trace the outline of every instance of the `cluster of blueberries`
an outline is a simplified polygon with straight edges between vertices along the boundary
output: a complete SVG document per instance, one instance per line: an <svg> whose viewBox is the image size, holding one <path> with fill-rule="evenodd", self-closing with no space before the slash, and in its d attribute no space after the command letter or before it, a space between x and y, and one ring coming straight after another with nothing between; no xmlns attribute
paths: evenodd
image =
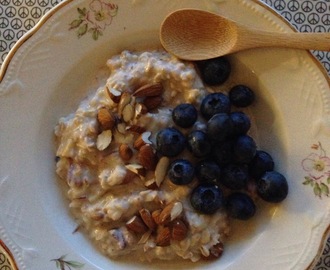
<svg viewBox="0 0 330 270"><path fill-rule="evenodd" d="M175 127L167 127L158 132L156 138L156 149L160 155L174 158L168 169L168 177L175 185L185 185L190 183L196 178L199 182L190 195L190 202L194 209L204 214L213 214L219 209L224 207L230 216L237 219L245 220L254 216L256 209L254 201L248 194L247 190L249 181L254 184L258 195L265 201L277 203L285 199L288 193L288 184L286 178L274 169L274 161L270 154L257 148L254 139L247 134L251 125L250 117L242 111L231 111L231 107L241 108L246 107L253 103L255 99L255 94L250 88L244 85L238 85L230 89L228 96L220 92L209 94L202 100L199 111L191 104L185 103L173 108L172 115L173 122L180 128L191 128L197 120L199 113L207 122L205 130L193 130L186 136ZM213 85L223 83L228 77L230 73L230 64L224 57L203 61L197 64L202 78L206 84ZM190 160L177 157L186 147L199 161L194 165Z"/></svg>

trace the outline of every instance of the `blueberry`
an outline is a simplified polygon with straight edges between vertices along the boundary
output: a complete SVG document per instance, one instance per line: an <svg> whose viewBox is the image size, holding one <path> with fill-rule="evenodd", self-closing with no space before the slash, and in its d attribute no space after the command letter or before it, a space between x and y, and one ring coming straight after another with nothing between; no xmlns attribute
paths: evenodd
<svg viewBox="0 0 330 270"><path fill-rule="evenodd" d="M226 58L222 57L217 57L219 58L215 58L196 62L198 68L200 72L201 77L204 82L205 83L209 85L218 85L224 83L228 78L230 74L231 70L231 66L229 62Z"/></svg>
<svg viewBox="0 0 330 270"><path fill-rule="evenodd" d="M232 190L237 190L244 189L248 186L247 185L249 178L248 168L247 165L243 164L234 164L233 163L226 165L223 169L222 176L220 181L223 185Z"/></svg>
<svg viewBox="0 0 330 270"><path fill-rule="evenodd" d="M194 156L199 158L207 156L211 151L211 144L205 132L198 130L196 130L191 132L188 136L187 141L187 147L189 151L191 151Z"/></svg>
<svg viewBox="0 0 330 270"><path fill-rule="evenodd" d="M274 162L272 156L268 153L264 151L260 150L257 150L256 154L252 161L250 162L249 167L250 174L253 178L258 179L267 171L272 171L274 168Z"/></svg>
<svg viewBox="0 0 330 270"><path fill-rule="evenodd" d="M233 152L235 161L239 163L249 163L254 157L256 153L256 144L254 140L250 136L246 135L240 135L236 140L233 147Z"/></svg>
<svg viewBox="0 0 330 270"><path fill-rule="evenodd" d="M232 130L232 135L235 136L239 135L243 135L247 133L251 126L251 122L249 117L243 112L233 112L229 114L232 122L233 127Z"/></svg>
<svg viewBox="0 0 330 270"><path fill-rule="evenodd" d="M229 113L230 111L230 102L229 97L222 93L213 93L205 96L201 102L200 111L203 117L208 120L209 119L214 115L218 113Z"/></svg>
<svg viewBox="0 0 330 270"><path fill-rule="evenodd" d="M180 131L175 128L166 128L159 131L156 136L156 148L158 152L162 155L170 157L173 157L177 155L183 151L186 145L186 141L185 137Z"/></svg>
<svg viewBox="0 0 330 270"><path fill-rule="evenodd" d="M212 155L215 161L220 165L227 164L233 161L233 148L234 142L231 140L226 140L222 142L217 142L212 148Z"/></svg>
<svg viewBox="0 0 330 270"><path fill-rule="evenodd" d="M248 195L244 193L237 192L229 195L226 200L226 208L228 213L230 217L241 220L247 220L254 216L256 211L256 207L254 202Z"/></svg>
<svg viewBox="0 0 330 270"><path fill-rule="evenodd" d="M214 213L223 206L223 194L221 190L217 185L209 183L204 183L199 185L195 188L193 190L190 197L190 201L192 206L195 210L204 214L212 214Z"/></svg>
<svg viewBox="0 0 330 270"><path fill-rule="evenodd" d="M233 127L231 119L228 114L224 113L218 113L213 116L207 123L207 131L206 131L209 138L214 141L220 142L225 140L232 132L232 127Z"/></svg>
<svg viewBox="0 0 330 270"><path fill-rule="evenodd" d="M193 125L196 121L198 116L198 113L195 107L191 104L187 103L183 103L175 107L172 112L172 118L175 124L183 128L187 128L193 126Z"/></svg>
<svg viewBox="0 0 330 270"><path fill-rule="evenodd" d="M232 104L236 106L237 107L246 107L252 104L255 99L255 95L253 91L248 87L244 85L236 85L238 86L234 86L229 92L229 98Z"/></svg>
<svg viewBox="0 0 330 270"><path fill-rule="evenodd" d="M221 169L219 165L214 161L212 160L206 159L201 161L196 164L195 173L196 176L200 183L215 183L219 182L221 174Z"/></svg>
<svg viewBox="0 0 330 270"><path fill-rule="evenodd" d="M173 161L170 165L168 169L168 176L171 181L172 182L177 185L185 185L191 183L194 177L194 168L190 161L183 159L178 159Z"/></svg>
<svg viewBox="0 0 330 270"><path fill-rule="evenodd" d="M275 171L267 171L257 182L257 194L264 200L268 202L270 202L277 203L282 201L287 197L288 193L288 184L286 178L281 174Z"/></svg>

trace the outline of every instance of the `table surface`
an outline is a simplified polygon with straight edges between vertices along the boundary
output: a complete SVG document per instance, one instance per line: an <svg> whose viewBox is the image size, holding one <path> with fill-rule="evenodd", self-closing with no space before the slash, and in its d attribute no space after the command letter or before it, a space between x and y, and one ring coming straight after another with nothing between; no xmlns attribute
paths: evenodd
<svg viewBox="0 0 330 270"><path fill-rule="evenodd" d="M53 7L60 3L60 0L0 0L0 67L9 51L19 39L39 21L41 17ZM261 0L274 9L293 25L299 32L330 32L330 0ZM325 243L323 253L314 269L315 270L325 270L330 269L330 236ZM330 76L330 52L313 51L314 54L324 66ZM12 270L9 259L4 258L8 255L8 250L4 249L0 244L0 269Z"/></svg>

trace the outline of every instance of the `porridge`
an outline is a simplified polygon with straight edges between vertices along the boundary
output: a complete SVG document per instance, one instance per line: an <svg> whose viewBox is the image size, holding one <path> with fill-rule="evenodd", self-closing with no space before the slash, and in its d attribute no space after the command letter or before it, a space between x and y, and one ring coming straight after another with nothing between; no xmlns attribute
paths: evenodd
<svg viewBox="0 0 330 270"><path fill-rule="evenodd" d="M81 103L75 113L60 119L55 129L57 148L57 162L56 173L67 183L70 208L79 226L103 253L112 258L133 254L142 260L183 258L194 262L204 258L217 258L221 256L224 244L230 232L229 221L231 217L242 219L250 218L255 212L254 197L256 197L256 187L247 179L240 179L233 184L230 179L233 171L240 173L247 170L246 159L250 155L249 160L267 154L252 147L252 157L247 149L239 161L245 166L237 166L225 161L238 146L229 153L226 149L230 142L219 139L217 131L218 123L228 122L228 113L219 113L217 119L208 114L211 110L204 103L206 97L211 96L192 63L183 62L163 51L135 52L124 51L106 62L110 72L105 86L103 86ZM218 176L212 176L213 170L207 169L205 156L211 152L213 146L206 144L195 146L206 130L212 141L218 141L216 147L216 161L224 165L224 187L222 191L213 183ZM286 196L287 189L274 198L267 197L265 183L278 175L269 175L263 179L263 187L259 189L260 197L268 201L279 202ZM204 107L201 113L194 111L188 115L182 115L182 103L197 108ZM242 200L248 205L242 211L235 206L235 200ZM243 145L250 144L245 141L249 136L241 136ZM205 183L198 185L195 175ZM262 167L261 162L254 162L256 167ZM222 108L228 106L221 99ZM196 118L186 127L191 118ZM232 192L243 189L242 193Z"/></svg>

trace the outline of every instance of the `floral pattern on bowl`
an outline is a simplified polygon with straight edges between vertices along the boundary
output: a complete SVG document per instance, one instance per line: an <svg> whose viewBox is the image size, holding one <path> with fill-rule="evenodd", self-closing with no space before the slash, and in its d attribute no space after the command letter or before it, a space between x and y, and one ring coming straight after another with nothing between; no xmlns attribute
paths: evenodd
<svg viewBox="0 0 330 270"><path fill-rule="evenodd" d="M70 30L76 29L77 36L80 37L84 36L86 33L90 33L95 41L96 40L103 35L103 31L112 23L113 17L117 16L118 9L118 5L112 3L107 1L97 0L93 0L89 5L89 7L77 8L78 17L70 23Z"/></svg>
<svg viewBox="0 0 330 270"><path fill-rule="evenodd" d="M50 260L56 263L56 265L57 269L64 270L81 269L84 267L84 264L76 261L71 260L67 260L66 257L68 255L64 255L60 257L56 259L54 259Z"/></svg>
<svg viewBox="0 0 330 270"><path fill-rule="evenodd" d="M329 197L330 183L330 160L320 142L316 144L312 144L311 148L313 152L309 154L306 158L302 160L302 166L304 170L308 175L305 176L303 184L311 186L315 195L320 198L324 196Z"/></svg>

